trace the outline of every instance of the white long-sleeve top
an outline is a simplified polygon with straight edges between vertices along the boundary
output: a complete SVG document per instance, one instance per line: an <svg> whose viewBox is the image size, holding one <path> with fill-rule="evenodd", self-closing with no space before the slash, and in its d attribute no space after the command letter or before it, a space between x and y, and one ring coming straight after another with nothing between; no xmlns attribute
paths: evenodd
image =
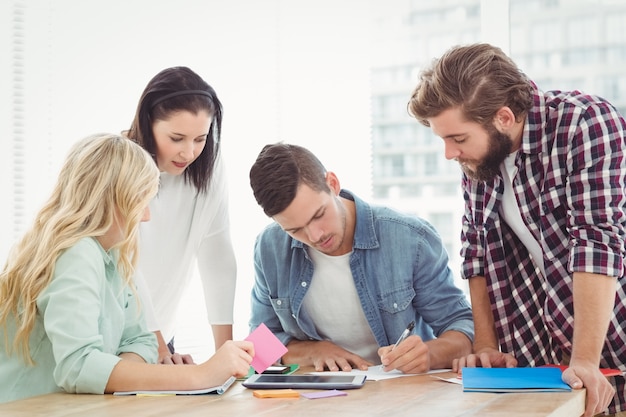
<svg viewBox="0 0 626 417"><path fill-rule="evenodd" d="M177 318L176 314L182 297L192 277L196 260L203 287L209 324L232 324L236 279L236 263L230 235L227 181L222 159L218 158L209 190L205 193L198 193L192 184L185 183L183 175L175 176L162 172L160 187L157 195L150 204L151 219L140 226L140 243L136 282L149 329L153 331L160 330L167 344L175 334Z"/></svg>

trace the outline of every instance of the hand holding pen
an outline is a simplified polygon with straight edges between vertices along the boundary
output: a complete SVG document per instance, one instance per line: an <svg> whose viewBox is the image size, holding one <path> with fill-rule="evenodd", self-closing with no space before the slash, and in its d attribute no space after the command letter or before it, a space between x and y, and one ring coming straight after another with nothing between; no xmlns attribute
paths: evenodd
<svg viewBox="0 0 626 417"><path fill-rule="evenodd" d="M415 322L411 322L399 337L394 345L382 347L378 351L385 372L396 369L406 373L416 373L427 372L430 368L430 362L429 349L419 336L411 334L415 326Z"/></svg>

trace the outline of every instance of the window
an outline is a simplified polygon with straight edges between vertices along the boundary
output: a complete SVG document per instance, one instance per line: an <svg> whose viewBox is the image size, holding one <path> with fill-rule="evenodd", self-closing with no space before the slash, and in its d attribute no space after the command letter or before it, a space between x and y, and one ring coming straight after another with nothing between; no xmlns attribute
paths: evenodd
<svg viewBox="0 0 626 417"><path fill-rule="evenodd" d="M268 221L253 199L247 180L249 165L264 144L281 140L303 144L318 154L328 168L338 172L343 185L367 199L380 200L429 216L445 234L452 265L458 265L460 219L463 207L459 164L445 159L441 140L407 114L406 105L420 69L451 46L487 40L498 43L542 89L579 89L610 98L622 111L626 109L626 2L576 1L575 6L556 0L509 0L510 14L481 17L506 0L450 0L443 2L416 0L368 2L369 10L362 0L292 2L243 0L247 13L241 13L241 3L196 1L193 14L149 0L111 0L97 7L78 0L37 0L37 7L26 7L23 0L0 1L0 20L11 38L0 37L8 58L0 62L1 88L8 93L0 97L0 143L10 162L0 165L0 193L6 198L0 220L0 236L19 236L50 188L38 185L54 176L71 142L97 131L117 132L127 127L144 84L161 68L179 63L192 67L216 87L225 107L223 146L229 167L233 218L245 218L246 222L233 222L233 240L243 245L237 254L241 269L237 307L248 305L249 256L247 243ZM246 336L247 310L242 309L236 321L235 337ZM90 30L112 21L127 30L106 32ZM217 39L207 52L188 39ZM5 258L11 242L0 238L0 254ZM177 19L186 21L184 27L165 25ZM505 30L489 30L495 24L504 24ZM206 16L212 16L212 25L206 25ZM150 43L145 40L145 30L150 32Z"/></svg>

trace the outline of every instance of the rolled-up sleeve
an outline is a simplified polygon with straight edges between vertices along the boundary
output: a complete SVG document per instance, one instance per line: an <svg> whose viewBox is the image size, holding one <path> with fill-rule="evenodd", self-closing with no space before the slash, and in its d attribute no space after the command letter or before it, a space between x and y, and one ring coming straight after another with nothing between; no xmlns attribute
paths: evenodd
<svg viewBox="0 0 626 417"><path fill-rule="evenodd" d="M416 256L416 267L415 286L417 294L417 303L419 312L434 331L436 336L440 336L444 332L453 330L464 333L469 339L473 341L474 333L473 319L470 305L466 297L460 289L455 285L452 273L448 266L448 257L441 240L434 228L425 222L418 239L420 243Z"/></svg>
<svg viewBox="0 0 626 417"><path fill-rule="evenodd" d="M148 360L156 354L156 340L147 332L143 319L129 290L117 273L115 263L93 239L84 239L61 255L57 261L52 281L39 297L37 301L39 311L42 316L46 334L51 343L55 362L53 377L58 386L71 393L103 393L113 368L121 359L116 355L123 351L136 353ZM128 321L132 314L136 320Z"/></svg>

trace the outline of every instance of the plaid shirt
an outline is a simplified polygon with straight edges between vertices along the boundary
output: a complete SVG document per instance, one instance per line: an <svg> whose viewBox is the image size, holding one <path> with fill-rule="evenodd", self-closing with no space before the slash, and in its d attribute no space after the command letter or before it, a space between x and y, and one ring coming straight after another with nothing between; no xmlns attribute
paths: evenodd
<svg viewBox="0 0 626 417"><path fill-rule="evenodd" d="M554 91L543 93L534 86L534 105L526 119L521 147L515 161L518 172L512 182L522 218L542 249L546 278L535 265L526 248L499 215L504 185L500 176L489 182L479 182L464 176L462 182L465 204L462 234L463 278L485 275L501 351L513 354L519 361L519 366L535 366L560 362L564 355L571 355L573 331L573 305L572 282L574 272L585 272L617 277L618 283L614 310L601 358L601 366L626 370L626 281L624 265L626 229L626 142L626 122L613 106L600 98L573 92ZM612 412L626 410L626 395L623 376L612 379L618 393L610 408Z"/></svg>

